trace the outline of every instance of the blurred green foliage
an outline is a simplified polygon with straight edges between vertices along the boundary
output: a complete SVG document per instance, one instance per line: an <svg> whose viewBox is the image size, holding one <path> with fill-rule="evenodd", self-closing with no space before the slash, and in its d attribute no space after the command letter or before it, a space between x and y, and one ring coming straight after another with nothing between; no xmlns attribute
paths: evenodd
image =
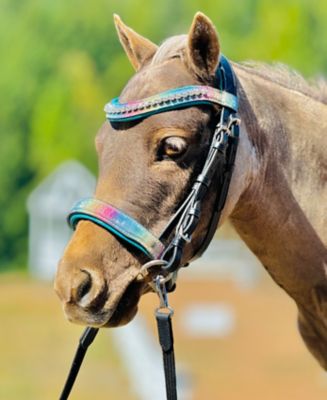
<svg viewBox="0 0 327 400"><path fill-rule="evenodd" d="M323 0L168 0L163 1L135 0L52 1L48 0L0 0L0 91L1 95L0 120L1 145L0 150L0 206L2 210L0 228L0 266L23 264L26 251L27 227L26 199L29 191L61 161L71 158L79 159L95 172L96 168L96 157L93 144L94 135L104 118L102 109L105 102L118 94L126 81L134 73L118 42L112 20L113 12L120 14L124 21L137 31L158 43L168 36L187 32L195 12L200 10L208 15L217 26L224 53L233 60L253 59L267 61L281 61L295 67L307 76L327 72L327 2Z"/></svg>

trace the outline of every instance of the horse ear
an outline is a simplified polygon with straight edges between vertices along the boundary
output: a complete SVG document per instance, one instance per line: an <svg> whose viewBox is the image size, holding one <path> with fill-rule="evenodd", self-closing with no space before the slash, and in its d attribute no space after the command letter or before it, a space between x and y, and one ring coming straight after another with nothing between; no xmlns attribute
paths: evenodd
<svg viewBox="0 0 327 400"><path fill-rule="evenodd" d="M148 60L152 58L158 47L153 43L149 40L143 37L127 26L123 23L121 19L118 15L114 14L114 20L120 41L131 63L136 71L140 69Z"/></svg>
<svg viewBox="0 0 327 400"><path fill-rule="evenodd" d="M195 15L189 32L187 49L188 59L191 64L191 67L197 75L203 76L203 75L211 77L215 72L218 65L218 62L220 50L220 46L218 36L215 27L209 18L199 11Z"/></svg>

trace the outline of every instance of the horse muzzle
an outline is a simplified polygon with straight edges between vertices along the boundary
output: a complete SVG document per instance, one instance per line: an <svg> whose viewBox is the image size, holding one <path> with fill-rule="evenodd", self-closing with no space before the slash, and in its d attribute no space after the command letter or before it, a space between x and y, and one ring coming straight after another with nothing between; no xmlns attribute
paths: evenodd
<svg viewBox="0 0 327 400"><path fill-rule="evenodd" d="M72 270L68 273L69 268L63 259L59 266L55 282L55 291L62 302L64 311L68 320L74 323L96 327L113 326L117 326L125 324L131 320L135 315L137 310L137 305L144 288L144 283L136 280L139 270L135 267L129 267L125 271L109 282L98 270L85 267L77 270Z"/></svg>

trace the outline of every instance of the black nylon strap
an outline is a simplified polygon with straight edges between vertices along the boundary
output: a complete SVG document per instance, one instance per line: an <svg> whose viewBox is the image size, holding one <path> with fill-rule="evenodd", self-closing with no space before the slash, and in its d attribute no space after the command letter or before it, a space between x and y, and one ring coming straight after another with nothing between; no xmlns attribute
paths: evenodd
<svg viewBox="0 0 327 400"><path fill-rule="evenodd" d="M78 347L73 360L70 371L61 394L59 400L67 400L69 396L73 386L82 363L88 348L95 338L98 332L98 328L87 327L80 338Z"/></svg>
<svg viewBox="0 0 327 400"><path fill-rule="evenodd" d="M164 370L165 376L166 392L167 400L177 400L176 375L175 365L174 346L173 332L172 329L171 313L165 313L158 310L156 313L156 318L158 331L159 341L162 349Z"/></svg>

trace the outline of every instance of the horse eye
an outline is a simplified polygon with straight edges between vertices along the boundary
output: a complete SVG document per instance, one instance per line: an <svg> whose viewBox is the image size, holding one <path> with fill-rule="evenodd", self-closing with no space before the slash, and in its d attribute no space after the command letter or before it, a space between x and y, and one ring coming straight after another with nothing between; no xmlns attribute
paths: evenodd
<svg viewBox="0 0 327 400"><path fill-rule="evenodd" d="M165 138L162 142L160 147L159 150L158 158L161 159L175 159L179 157L183 154L184 154L187 148L187 143L185 139L181 137L171 137Z"/></svg>

